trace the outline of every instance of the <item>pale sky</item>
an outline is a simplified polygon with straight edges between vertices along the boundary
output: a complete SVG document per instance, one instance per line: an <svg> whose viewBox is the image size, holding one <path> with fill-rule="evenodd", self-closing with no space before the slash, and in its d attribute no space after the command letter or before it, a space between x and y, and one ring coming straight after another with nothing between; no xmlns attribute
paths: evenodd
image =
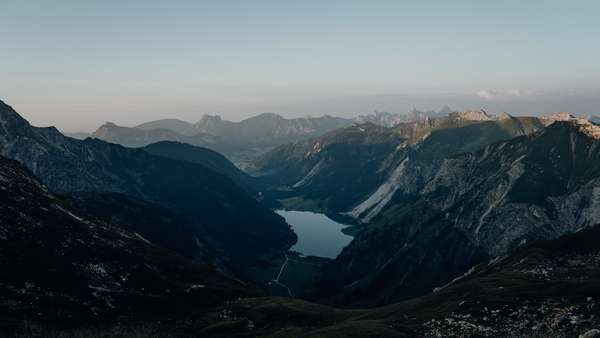
<svg viewBox="0 0 600 338"><path fill-rule="evenodd" d="M82 1L78 0L46 1L1 0L0 9L0 97L36 125L54 125L65 131L92 130L105 121L131 125L157 118L177 118L196 122L204 113L220 113L224 118L237 120L262 112L276 112L288 117L329 114L343 116L353 116L374 111L406 112L413 104L422 109L437 109L445 103L456 109L478 108L522 114L548 113L563 110L581 114L600 112L600 2L596 1L310 1L225 1Z"/></svg>

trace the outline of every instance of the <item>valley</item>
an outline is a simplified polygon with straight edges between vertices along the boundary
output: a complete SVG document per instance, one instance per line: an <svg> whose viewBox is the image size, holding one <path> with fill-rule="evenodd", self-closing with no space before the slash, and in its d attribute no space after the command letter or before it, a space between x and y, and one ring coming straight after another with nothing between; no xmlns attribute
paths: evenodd
<svg viewBox="0 0 600 338"><path fill-rule="evenodd" d="M600 53L600 1L140 1L10 1L0 3L0 338L600 338L600 68L596 58Z"/></svg>
<svg viewBox="0 0 600 338"><path fill-rule="evenodd" d="M21 270L9 260L2 263L17 276L0 284L7 323L0 331L19 332L22 320L33 321L52 330L70 330L69 317L105 331L129 313L136 318L132 330L158 316L166 322L154 332L222 337L272 336L293 337L304 331L310 336L417 336L533 334L537 332L581 332L597 326L595 300L600 294L596 287L598 225L600 221L600 126L563 112L546 117L516 117L506 114L490 115L483 111L453 112L385 126L369 122L345 126L269 148L240 168L222 154L181 139L168 139L131 148L91 138L78 140L64 136L55 129L34 127L4 102L0 106L0 154L4 157L0 179L3 203L0 238L7 257L35 266L40 271L62 271L79 276L71 291L60 288L55 279ZM69 310L48 321L32 315L33 311L48 312L48 301L64 298ZM19 256L26 237L14 236L19 226L42 247L30 250L31 256ZM160 309L161 305L179 300L193 294L180 311ZM39 259L58 245L68 254ZM158 299L150 314L139 307L153 297ZM182 123L160 121L143 126L164 125L181 129ZM84 249L91 253L82 263L73 258ZM117 257L127 257L131 271ZM542 285L556 292L536 292Z"/></svg>

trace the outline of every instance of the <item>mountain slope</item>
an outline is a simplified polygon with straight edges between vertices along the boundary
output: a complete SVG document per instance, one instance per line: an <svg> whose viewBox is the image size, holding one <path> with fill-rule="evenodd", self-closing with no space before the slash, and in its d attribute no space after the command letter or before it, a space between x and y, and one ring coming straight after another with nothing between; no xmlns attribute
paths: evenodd
<svg viewBox="0 0 600 338"><path fill-rule="evenodd" d="M154 245L137 233L102 222L90 219L53 194L17 162L0 157L0 268L3 272L0 281L0 332L14 330L24 321L31 321L54 327L76 327L107 324L125 318L130 322L159 320L167 322L194 311L203 311L226 300L254 293L253 288L225 277L208 266L188 260Z"/></svg>
<svg viewBox="0 0 600 338"><path fill-rule="evenodd" d="M534 132L544 127L543 122L536 118L517 118L508 116L504 118L494 119L483 112L461 112L438 118L400 124L393 128L386 128L368 124L346 128L329 133L319 138L279 147L254 161L255 172L261 174L264 180L274 187L281 186L288 187L287 192L275 194L275 198L289 197L284 203L298 203L302 206L334 212L345 212L364 222L369 222L382 211L396 193L411 194L424 184L435 172L444 157L481 148L491 143Z"/></svg>
<svg viewBox="0 0 600 338"><path fill-rule="evenodd" d="M213 316L208 317L222 325L214 323L202 332L208 336L222 337L251 335L258 337L450 337L577 337L589 332L591 338L600 324L600 225L553 240L533 242L510 254L476 266L463 276L427 295L387 306L368 310L343 310L296 300L276 298L254 298L235 301L221 308L232 316L224 319ZM233 317L253 320L252 331L241 325L236 326Z"/></svg>
<svg viewBox="0 0 600 338"><path fill-rule="evenodd" d="M286 250L295 240L295 236L283 219L257 202L242 189L226 177L197 164L178 161L152 155L140 149L130 149L95 139L77 140L63 136L54 128L37 128L32 126L7 105L0 103L0 154L17 160L25 165L51 189L60 193L97 192L109 192L125 194L160 205L180 215L196 236L206 239L225 258L229 258L232 264L239 268L261 255L271 251Z"/></svg>
<svg viewBox="0 0 600 338"><path fill-rule="evenodd" d="M221 174L229 178L241 186L249 190L255 185L253 178L242 171L222 155L209 149L195 146L186 143L166 141L149 144L141 149L151 154L176 160L199 164L211 170Z"/></svg>
<svg viewBox="0 0 600 338"><path fill-rule="evenodd" d="M339 301L362 305L382 304L426 293L465 271L471 266L487 258L503 254L530 240L554 238L600 222L600 141L588 129L590 125L570 121L555 123L537 133L490 145L481 150L445 159L433 177L418 190L406 196L396 195L378 219L364 229L325 271L330 290L341 290Z"/></svg>
<svg viewBox="0 0 600 338"><path fill-rule="evenodd" d="M254 165L255 171L267 185L274 187L282 186L289 187L282 192L276 190L272 192L275 198L291 197L286 203L296 208L313 208L329 211L343 210L364 196L364 191L370 189L381 181L381 176L371 174L377 171L388 155L402 143L403 139L388 129L371 124L363 124L333 131L318 138L279 147L255 160Z"/></svg>

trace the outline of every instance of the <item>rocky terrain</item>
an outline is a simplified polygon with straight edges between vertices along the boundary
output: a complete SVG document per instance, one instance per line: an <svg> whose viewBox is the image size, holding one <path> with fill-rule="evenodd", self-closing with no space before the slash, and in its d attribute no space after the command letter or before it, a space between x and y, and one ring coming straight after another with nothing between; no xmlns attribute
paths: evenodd
<svg viewBox="0 0 600 338"><path fill-rule="evenodd" d="M539 132L492 144L480 150L444 159L434 176L419 189L410 195L396 194L378 218L368 225L326 270L333 289L342 290L343 301L355 302L363 297L367 304L374 302L380 304L429 292L436 283L441 284L466 271L473 265L490 257L505 254L530 240L554 238L600 222L599 190L600 184L600 142L589 133L587 124L582 125L575 121L555 122Z"/></svg>
<svg viewBox="0 0 600 338"><path fill-rule="evenodd" d="M279 298L252 298L229 302L204 318L213 323L201 331L208 336L228 337L457 337L593 337L600 325L600 281L600 227L596 227L554 240L532 242L511 254L481 263L459 278L427 295L387 306L368 310L345 310L294 300Z"/></svg>
<svg viewBox="0 0 600 338"><path fill-rule="evenodd" d="M181 319L182 315L204 311L229 299L258 294L252 286L226 277L209 266L187 259L153 244L139 233L88 217L85 213L71 207L63 198L53 194L25 168L15 161L0 158L0 268L3 272L0 281L0 335L23 329L24 323L34 323L54 329L65 329L111 325L123 322L133 325L137 322L159 321L167 326Z"/></svg>

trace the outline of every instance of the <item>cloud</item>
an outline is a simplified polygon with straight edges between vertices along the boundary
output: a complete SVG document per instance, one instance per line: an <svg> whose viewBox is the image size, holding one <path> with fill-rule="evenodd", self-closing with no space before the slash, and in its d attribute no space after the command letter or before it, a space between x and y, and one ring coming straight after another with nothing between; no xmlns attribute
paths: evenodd
<svg viewBox="0 0 600 338"><path fill-rule="evenodd" d="M488 100L493 100L511 98L526 96L526 93L518 89L497 90L484 89L477 91L477 96L483 99Z"/></svg>

